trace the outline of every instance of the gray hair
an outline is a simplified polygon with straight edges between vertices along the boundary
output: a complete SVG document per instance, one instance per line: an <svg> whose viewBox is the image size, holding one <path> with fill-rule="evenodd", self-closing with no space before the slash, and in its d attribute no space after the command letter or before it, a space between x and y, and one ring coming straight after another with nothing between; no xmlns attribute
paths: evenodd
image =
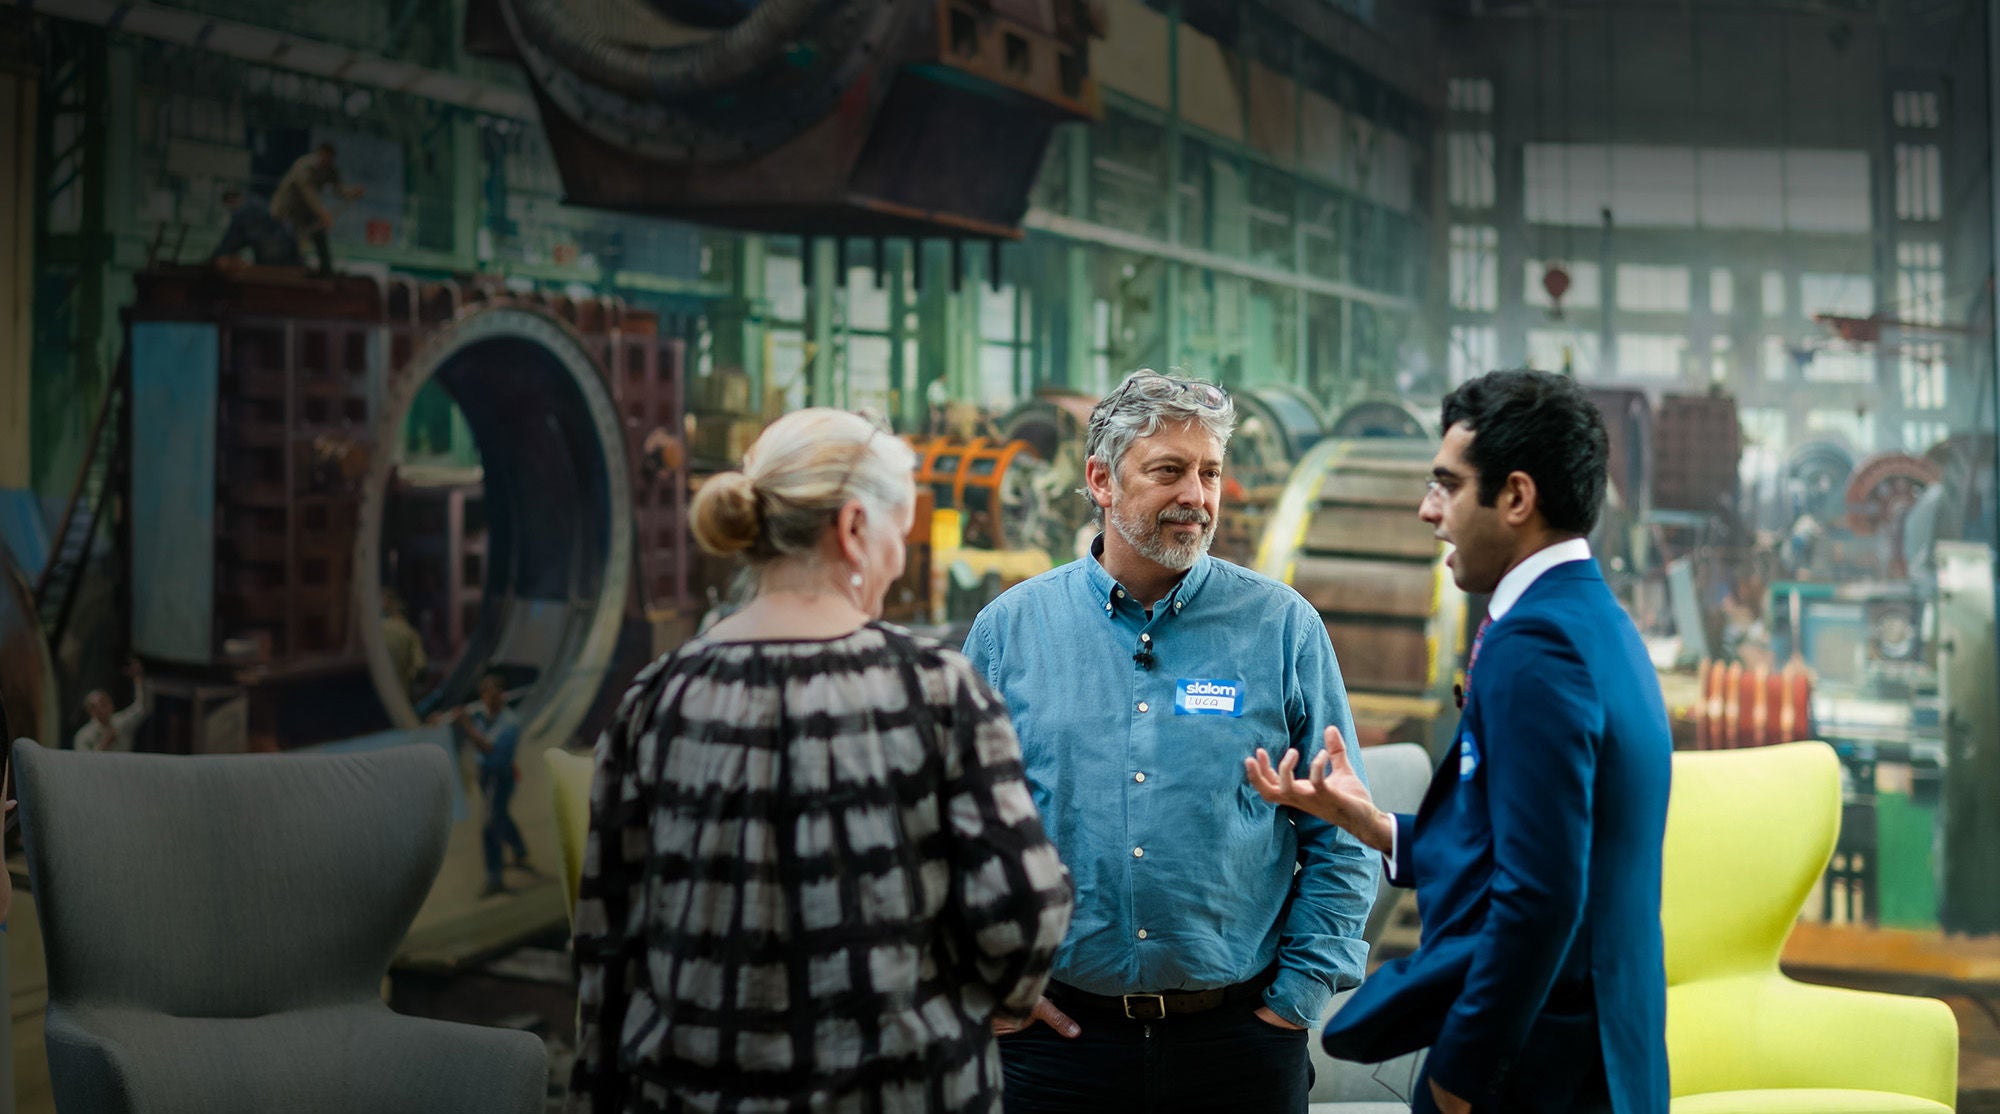
<svg viewBox="0 0 2000 1114"><path fill-rule="evenodd" d="M1197 422L1218 441L1225 452L1234 428L1235 412L1232 398L1217 385L1196 379L1142 369L1132 372L1092 410L1087 432L1086 459L1094 457L1106 463L1115 480L1122 458L1136 440L1156 434L1164 423Z"/></svg>

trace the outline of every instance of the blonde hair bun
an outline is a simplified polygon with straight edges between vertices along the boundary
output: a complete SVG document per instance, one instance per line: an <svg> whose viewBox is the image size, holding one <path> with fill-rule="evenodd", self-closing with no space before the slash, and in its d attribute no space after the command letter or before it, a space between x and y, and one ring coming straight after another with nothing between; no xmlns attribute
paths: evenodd
<svg viewBox="0 0 2000 1114"><path fill-rule="evenodd" d="M715 556L730 556L747 551L755 545L762 529L755 484L743 471L726 471L711 476L700 488L689 511L694 539L701 548Z"/></svg>

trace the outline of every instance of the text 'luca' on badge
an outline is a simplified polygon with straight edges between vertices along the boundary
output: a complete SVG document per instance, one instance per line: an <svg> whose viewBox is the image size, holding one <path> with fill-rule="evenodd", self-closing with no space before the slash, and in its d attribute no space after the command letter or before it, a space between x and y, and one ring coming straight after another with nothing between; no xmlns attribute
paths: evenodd
<svg viewBox="0 0 2000 1114"><path fill-rule="evenodd" d="M1190 679L1183 678L1176 681L1173 712L1177 715L1214 715L1234 717L1241 717L1244 694L1241 682L1232 680Z"/></svg>

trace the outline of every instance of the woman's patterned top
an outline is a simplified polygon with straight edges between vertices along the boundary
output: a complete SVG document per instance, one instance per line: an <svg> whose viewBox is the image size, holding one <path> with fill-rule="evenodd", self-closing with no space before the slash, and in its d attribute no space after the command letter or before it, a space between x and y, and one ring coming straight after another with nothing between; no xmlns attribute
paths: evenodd
<svg viewBox="0 0 2000 1114"><path fill-rule="evenodd" d="M1005 707L959 653L880 622L832 640L725 643L699 638L640 673L599 745L576 926L581 1022L571 1112L997 1111L1001 1069L989 1022L995 1011L1024 1015L1036 1002L1071 912L1071 883L1034 809Z"/></svg>

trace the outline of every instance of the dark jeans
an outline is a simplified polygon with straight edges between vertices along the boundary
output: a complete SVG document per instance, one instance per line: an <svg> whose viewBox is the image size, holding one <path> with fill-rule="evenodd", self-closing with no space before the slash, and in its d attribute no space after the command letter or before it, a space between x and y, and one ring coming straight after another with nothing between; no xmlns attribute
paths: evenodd
<svg viewBox="0 0 2000 1114"><path fill-rule="evenodd" d="M480 787L489 808L481 833L488 882L498 884L502 879L503 865L502 852L504 847L513 849L518 858L525 859L528 854L524 839L508 811L516 784L512 771L492 771L481 769L479 776Z"/></svg>
<svg viewBox="0 0 2000 1114"><path fill-rule="evenodd" d="M1227 1003L1209 1011L1145 1023L1091 1010L1066 1010L1082 1030L1076 1038L1064 1038L1042 1022L998 1040L1004 1069L1003 1111L1013 1114L1304 1114L1313 1077L1306 1042L1315 1035L1308 1030L1282 1030L1255 1017L1255 1000Z"/></svg>

